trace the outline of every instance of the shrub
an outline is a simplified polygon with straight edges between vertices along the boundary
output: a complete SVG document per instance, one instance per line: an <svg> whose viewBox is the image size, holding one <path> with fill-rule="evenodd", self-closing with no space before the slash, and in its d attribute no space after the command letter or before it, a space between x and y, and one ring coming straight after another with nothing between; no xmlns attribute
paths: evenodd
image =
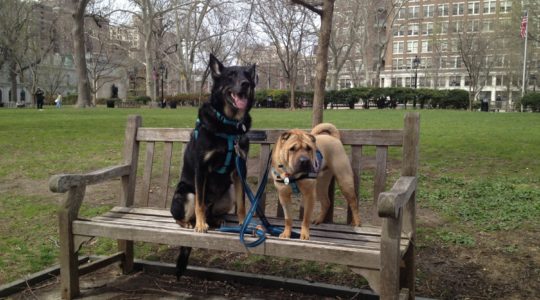
<svg viewBox="0 0 540 300"><path fill-rule="evenodd" d="M208 101L209 97L209 94L192 93L190 94L180 94L165 96L165 100L170 103L175 102L179 105L187 106L188 105L195 106L199 105L199 102L203 102Z"/></svg>
<svg viewBox="0 0 540 300"><path fill-rule="evenodd" d="M69 94L65 96L64 96L62 100L62 105L75 105L77 101L78 95L79 94Z"/></svg>
<svg viewBox="0 0 540 300"><path fill-rule="evenodd" d="M521 99L521 103L524 107L529 108L534 112L540 112L540 93L536 92L532 92L527 94Z"/></svg>
<svg viewBox="0 0 540 300"><path fill-rule="evenodd" d="M145 105L152 100L151 99L149 96L137 96L133 98L133 101L139 102Z"/></svg>
<svg viewBox="0 0 540 300"><path fill-rule="evenodd" d="M454 90L448 90L446 91L446 95L444 97L441 101L439 105L440 108L466 109L468 108L469 100L469 92L464 90L456 89L452 89Z"/></svg>

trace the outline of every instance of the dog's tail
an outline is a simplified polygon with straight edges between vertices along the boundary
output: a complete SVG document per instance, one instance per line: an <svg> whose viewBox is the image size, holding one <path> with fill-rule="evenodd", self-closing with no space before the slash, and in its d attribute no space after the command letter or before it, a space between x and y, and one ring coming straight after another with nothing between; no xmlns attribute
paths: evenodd
<svg viewBox="0 0 540 300"><path fill-rule="evenodd" d="M312 129L311 134L315 135L326 134L334 137L338 139L340 139L340 134L338 129L333 124L329 123L321 123L317 125Z"/></svg>
<svg viewBox="0 0 540 300"><path fill-rule="evenodd" d="M182 247L184 246L180 247L180 251L177 259L176 268L176 273L177 281L184 274L187 268L188 264L189 257L192 249L191 247Z"/></svg>

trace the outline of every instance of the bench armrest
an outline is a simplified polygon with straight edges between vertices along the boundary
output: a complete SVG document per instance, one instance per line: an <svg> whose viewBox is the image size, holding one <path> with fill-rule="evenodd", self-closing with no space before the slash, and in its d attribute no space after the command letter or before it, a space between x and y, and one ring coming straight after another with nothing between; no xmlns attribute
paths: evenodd
<svg viewBox="0 0 540 300"><path fill-rule="evenodd" d="M391 190L387 192L383 192L379 194L378 201L378 213L380 217L387 218L392 218L397 219L399 215L399 211L409 200L411 196L416 189L417 181L416 177L412 176L401 176L395 183Z"/></svg>
<svg viewBox="0 0 540 300"><path fill-rule="evenodd" d="M49 187L52 192L59 193L63 193L67 192L70 188L82 185L89 185L98 183L115 178L123 176L128 175L131 169L131 165L119 165L117 166L110 167L83 174L62 174L54 175L50 178L49 183Z"/></svg>

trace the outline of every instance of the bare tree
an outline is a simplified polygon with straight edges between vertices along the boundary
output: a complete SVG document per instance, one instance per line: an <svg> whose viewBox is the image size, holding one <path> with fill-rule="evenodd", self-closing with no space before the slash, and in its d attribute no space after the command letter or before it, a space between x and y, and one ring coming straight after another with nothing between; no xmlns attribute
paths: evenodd
<svg viewBox="0 0 540 300"><path fill-rule="evenodd" d="M409 0L383 0L379 1L368 1L364 9L364 14L368 17L375 17L375 32L372 32L368 25L363 27L366 31L364 42L368 43L373 39L375 40L374 57L376 59L375 68L375 75L373 82L376 87L380 86L380 74L384 66L384 58L386 55L388 48L388 43L390 42L392 35L392 29L395 22ZM365 55L364 63L369 63L368 59ZM368 68L366 68L367 73Z"/></svg>
<svg viewBox="0 0 540 300"><path fill-rule="evenodd" d="M5 63L8 69L9 79L11 87L11 101L18 102L18 92L17 94L18 84L17 79L21 71L21 65L28 50L28 41L35 38L32 31L31 20L32 8L28 2L17 0L4 0L0 2L0 49L3 55L0 58L0 66Z"/></svg>
<svg viewBox="0 0 540 300"><path fill-rule="evenodd" d="M297 82L298 68L299 61L301 57L301 53L305 50L306 46L305 42L309 35L308 28L308 15L306 10L295 6L291 6L281 1L267 1L257 0L256 21L268 36L276 50L283 71L289 85L290 93L290 108L295 110L295 91Z"/></svg>
<svg viewBox="0 0 540 300"><path fill-rule="evenodd" d="M97 101L97 92L106 84L121 79L120 72L125 66L119 52L115 48L110 41L108 30L102 30L99 28L94 28L98 30L88 30L87 61L87 70L91 85L90 87L92 95L92 105L95 106Z"/></svg>
<svg viewBox="0 0 540 300"><path fill-rule="evenodd" d="M362 16L361 9L365 2L360 0L338 0L336 2L336 6L341 6L340 13L333 18L334 22L330 40L329 49L330 50L332 66L331 71L330 89L336 90L339 76L346 63L350 58L359 43L362 36L358 31L358 28L366 25L364 23L365 19L360 17Z"/></svg>
<svg viewBox="0 0 540 300"><path fill-rule="evenodd" d="M488 36L482 32L469 29L463 32L458 32L458 50L466 69L470 80L469 91L469 110L472 110L472 103L486 84L486 82L497 60L494 55L493 41L492 37Z"/></svg>
<svg viewBox="0 0 540 300"><path fill-rule="evenodd" d="M86 57L85 34L85 24L86 10L90 0L69 0L69 5L71 12L73 23L72 35L73 39L73 47L74 61L76 69L76 73L78 78L78 87L77 85L78 97L76 106L80 108L91 106L91 99L90 86L87 72Z"/></svg>
<svg viewBox="0 0 540 300"><path fill-rule="evenodd" d="M321 19L321 25L317 50L315 88L314 92L313 107L312 126L315 126L323 121L323 116L324 100L326 81L328 69L328 52L332 27L332 23L335 0L312 1L296 0L291 0L291 2L302 6L319 15Z"/></svg>

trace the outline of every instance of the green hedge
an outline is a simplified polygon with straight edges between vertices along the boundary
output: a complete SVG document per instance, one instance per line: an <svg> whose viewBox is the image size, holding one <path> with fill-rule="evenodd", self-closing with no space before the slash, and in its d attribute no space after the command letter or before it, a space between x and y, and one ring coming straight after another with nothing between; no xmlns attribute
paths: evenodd
<svg viewBox="0 0 540 300"><path fill-rule="evenodd" d="M181 94L165 96L164 99L165 97L166 102L171 103L175 102L178 104L176 105L189 106L187 105L195 106L199 105L199 102L204 102L208 100L210 95L206 93L202 94L198 93L194 93L192 94Z"/></svg>
<svg viewBox="0 0 540 300"><path fill-rule="evenodd" d="M531 93L527 93L521 100L521 104L526 108L530 109L534 112L540 112L540 93L536 92L529 92Z"/></svg>

